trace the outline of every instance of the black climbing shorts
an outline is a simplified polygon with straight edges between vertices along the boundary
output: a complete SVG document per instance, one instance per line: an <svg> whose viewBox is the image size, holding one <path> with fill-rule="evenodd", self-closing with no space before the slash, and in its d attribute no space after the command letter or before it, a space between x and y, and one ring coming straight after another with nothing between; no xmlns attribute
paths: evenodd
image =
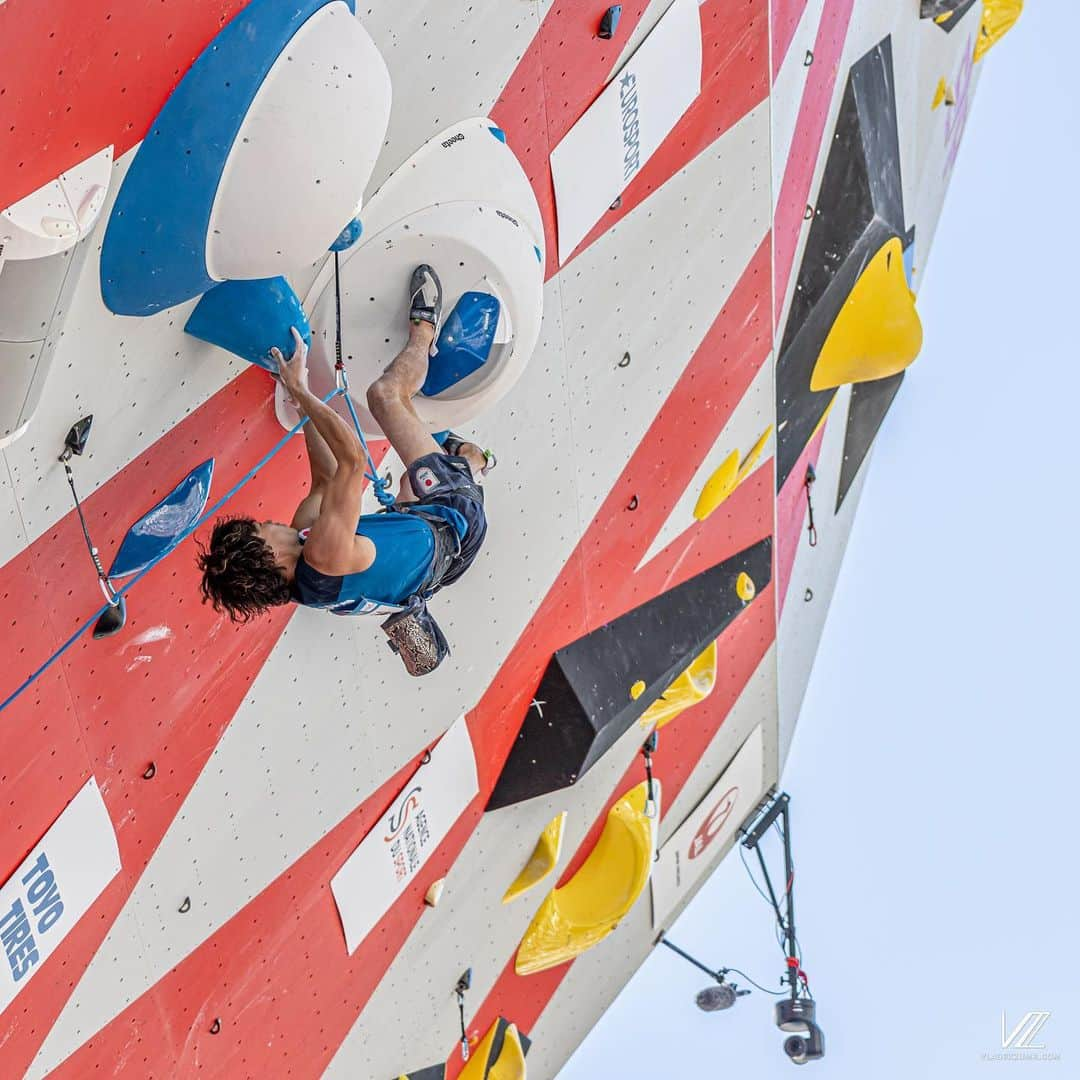
<svg viewBox="0 0 1080 1080"><path fill-rule="evenodd" d="M451 584L463 574L478 554L486 536L487 526L483 491L472 478L470 467L466 459L441 453L432 453L418 459L407 469L410 483L421 507L435 505L444 506L457 512L466 522L466 532L460 543L460 550L449 569L441 578L440 586Z"/></svg>

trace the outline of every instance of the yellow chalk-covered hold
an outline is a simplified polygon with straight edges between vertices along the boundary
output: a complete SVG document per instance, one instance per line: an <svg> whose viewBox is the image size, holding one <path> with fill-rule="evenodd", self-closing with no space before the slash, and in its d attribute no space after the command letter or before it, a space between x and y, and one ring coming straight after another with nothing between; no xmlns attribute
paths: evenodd
<svg viewBox="0 0 1080 1080"><path fill-rule="evenodd" d="M739 454L736 449L730 453L713 473L703 487L693 510L693 517L699 521L704 521L735 489L738 483L739 463Z"/></svg>
<svg viewBox="0 0 1080 1080"><path fill-rule="evenodd" d="M740 572L736 580L735 588L738 596L742 601L747 603L754 599L756 592L756 587L753 581L748 574L744 572Z"/></svg>
<svg viewBox="0 0 1080 1080"><path fill-rule="evenodd" d="M1023 0L984 0L981 23L976 39L973 58L976 62L1012 28L1018 20L1023 10Z"/></svg>
<svg viewBox="0 0 1080 1080"><path fill-rule="evenodd" d="M506 904L523 894L544 879L554 870L560 856L565 823L567 815L564 811L551 820L542 832L527 863L506 891L501 902Z"/></svg>
<svg viewBox="0 0 1080 1080"><path fill-rule="evenodd" d="M773 426L769 425L751 448L739 466L735 485L741 484L755 467L765 448L773 431Z"/></svg>
<svg viewBox="0 0 1080 1080"><path fill-rule="evenodd" d="M955 105L955 96L953 91L946 81L944 77L941 77L937 85L931 106L932 110L936 110L943 104L950 106Z"/></svg>
<svg viewBox="0 0 1080 1080"><path fill-rule="evenodd" d="M503 1045L498 1057L488 1071L488 1080L526 1080L527 1070L524 1052L516 1025L510 1023L505 1030Z"/></svg>
<svg viewBox="0 0 1080 1080"><path fill-rule="evenodd" d="M459 1074L459 1080L526 1080L526 1069L524 1053L516 1026L512 1023L506 1026L501 1049L496 1060L490 1061L500 1021L496 1020L478 1045L472 1050L468 1062Z"/></svg>
<svg viewBox="0 0 1080 1080"><path fill-rule="evenodd" d="M657 811L653 819L646 815L647 784L643 782L626 792L610 810L601 836L581 867L563 887L552 890L544 900L526 931L516 954L515 971L520 975L536 973L569 961L597 944L614 931L644 890L651 872L655 842L654 823L659 814L660 782L654 779L653 785Z"/></svg>
<svg viewBox="0 0 1080 1080"><path fill-rule="evenodd" d="M831 328L816 363L810 382L812 392L833 389L845 384L878 380L902 371L914 361L921 349L923 337L921 323L915 307L915 298L906 281L901 242L896 236L884 244L859 276Z"/></svg>
<svg viewBox="0 0 1080 1080"><path fill-rule="evenodd" d="M659 699L650 706L638 721L643 728L662 728L687 709L703 700L712 692L716 684L717 666L717 645L714 640L674 681L664 692Z"/></svg>
<svg viewBox="0 0 1080 1080"><path fill-rule="evenodd" d="M633 700L637 700L646 691L646 684L643 680L638 680L630 687L630 696Z"/></svg>

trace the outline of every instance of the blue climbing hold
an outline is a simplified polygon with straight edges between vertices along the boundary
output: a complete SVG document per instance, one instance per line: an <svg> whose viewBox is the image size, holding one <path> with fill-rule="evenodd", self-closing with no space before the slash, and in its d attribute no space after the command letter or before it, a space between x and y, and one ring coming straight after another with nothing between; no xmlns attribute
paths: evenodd
<svg viewBox="0 0 1080 1080"><path fill-rule="evenodd" d="M214 459L209 459L192 471L176 488L131 526L120 545L108 576L112 579L128 577L160 561L193 531L206 505L213 475Z"/></svg>
<svg viewBox="0 0 1080 1080"><path fill-rule="evenodd" d="M489 131L496 139L505 144L506 142L506 136L504 131L501 128L494 126L489 127Z"/></svg>
<svg viewBox="0 0 1080 1080"><path fill-rule="evenodd" d="M446 320L438 339L437 352L430 360L428 376L420 391L427 396L434 396L446 390L477 370L488 360L499 321L500 301L491 294L470 291L463 294Z"/></svg>
<svg viewBox="0 0 1080 1080"><path fill-rule="evenodd" d="M328 249L332 252L340 252L352 246L361 237L363 230L361 219L356 217L349 222Z"/></svg>
<svg viewBox="0 0 1080 1080"><path fill-rule="evenodd" d="M307 317L296 294L283 276L274 278L224 282L207 292L193 310L184 328L189 335L218 346L275 374L276 368L268 357L269 349L275 345L287 357L294 349L290 328L295 326L310 345L311 333Z"/></svg>
<svg viewBox="0 0 1080 1080"><path fill-rule="evenodd" d="M622 5L613 5L606 10L601 21L598 32L598 37L602 39L610 39L615 35L620 18L622 9Z"/></svg>
<svg viewBox="0 0 1080 1080"><path fill-rule="evenodd" d="M146 316L189 299L214 287L204 258L214 199L227 161L246 114L279 54L309 17L332 0L296 0L288 5L274 0L254 0L228 22L198 56L164 104L139 147L121 187L105 231L100 262L101 291L106 308L117 314ZM356 0L344 0L352 11Z"/></svg>

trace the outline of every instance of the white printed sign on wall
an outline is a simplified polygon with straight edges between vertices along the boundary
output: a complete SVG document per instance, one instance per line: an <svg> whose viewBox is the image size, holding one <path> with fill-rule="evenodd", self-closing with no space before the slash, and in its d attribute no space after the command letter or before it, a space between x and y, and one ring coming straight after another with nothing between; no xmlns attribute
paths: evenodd
<svg viewBox="0 0 1080 1080"><path fill-rule="evenodd" d="M675 0L648 36L585 113L554 149L550 158L556 200L559 262L563 264L659 147L701 91L702 55L701 26L697 0Z"/></svg>
<svg viewBox="0 0 1080 1080"><path fill-rule="evenodd" d="M0 943L4 959L0 961L0 1013L6 1008L85 913L87 912L122 866L114 830L95 779L91 777L0 890Z"/></svg>
<svg viewBox="0 0 1080 1080"><path fill-rule="evenodd" d="M430 760L417 769L396 799L332 879L331 886L343 926L348 951L351 955L418 873L479 791L475 755L464 716L451 726L431 752Z"/></svg>
<svg viewBox="0 0 1080 1080"><path fill-rule="evenodd" d="M654 928L666 925L665 920L691 889L713 867L715 857L757 805L765 791L763 776L764 756L762 730L760 725L753 730L726 769L694 810L662 847L652 872L651 881Z"/></svg>

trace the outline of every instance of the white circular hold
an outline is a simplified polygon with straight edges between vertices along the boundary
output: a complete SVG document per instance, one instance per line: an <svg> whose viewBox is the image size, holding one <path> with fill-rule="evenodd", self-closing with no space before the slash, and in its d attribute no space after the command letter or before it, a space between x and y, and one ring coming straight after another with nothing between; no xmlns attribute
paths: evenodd
<svg viewBox="0 0 1080 1080"><path fill-rule="evenodd" d="M464 291L488 291L498 298L502 309L496 341L484 366L438 395L414 397L414 408L432 433L464 424L495 405L518 380L539 338L543 300L543 267L537 258L531 233L507 215L472 201L434 205L399 221L342 255L341 274L343 349L353 402L365 434L379 438L382 433L366 407L366 391L399 352L408 338L408 284L414 267L429 262L440 276L443 289L443 312L448 315ZM334 385L335 296L332 260L328 260L307 297L313 338L308 360L311 391L324 396Z"/></svg>

